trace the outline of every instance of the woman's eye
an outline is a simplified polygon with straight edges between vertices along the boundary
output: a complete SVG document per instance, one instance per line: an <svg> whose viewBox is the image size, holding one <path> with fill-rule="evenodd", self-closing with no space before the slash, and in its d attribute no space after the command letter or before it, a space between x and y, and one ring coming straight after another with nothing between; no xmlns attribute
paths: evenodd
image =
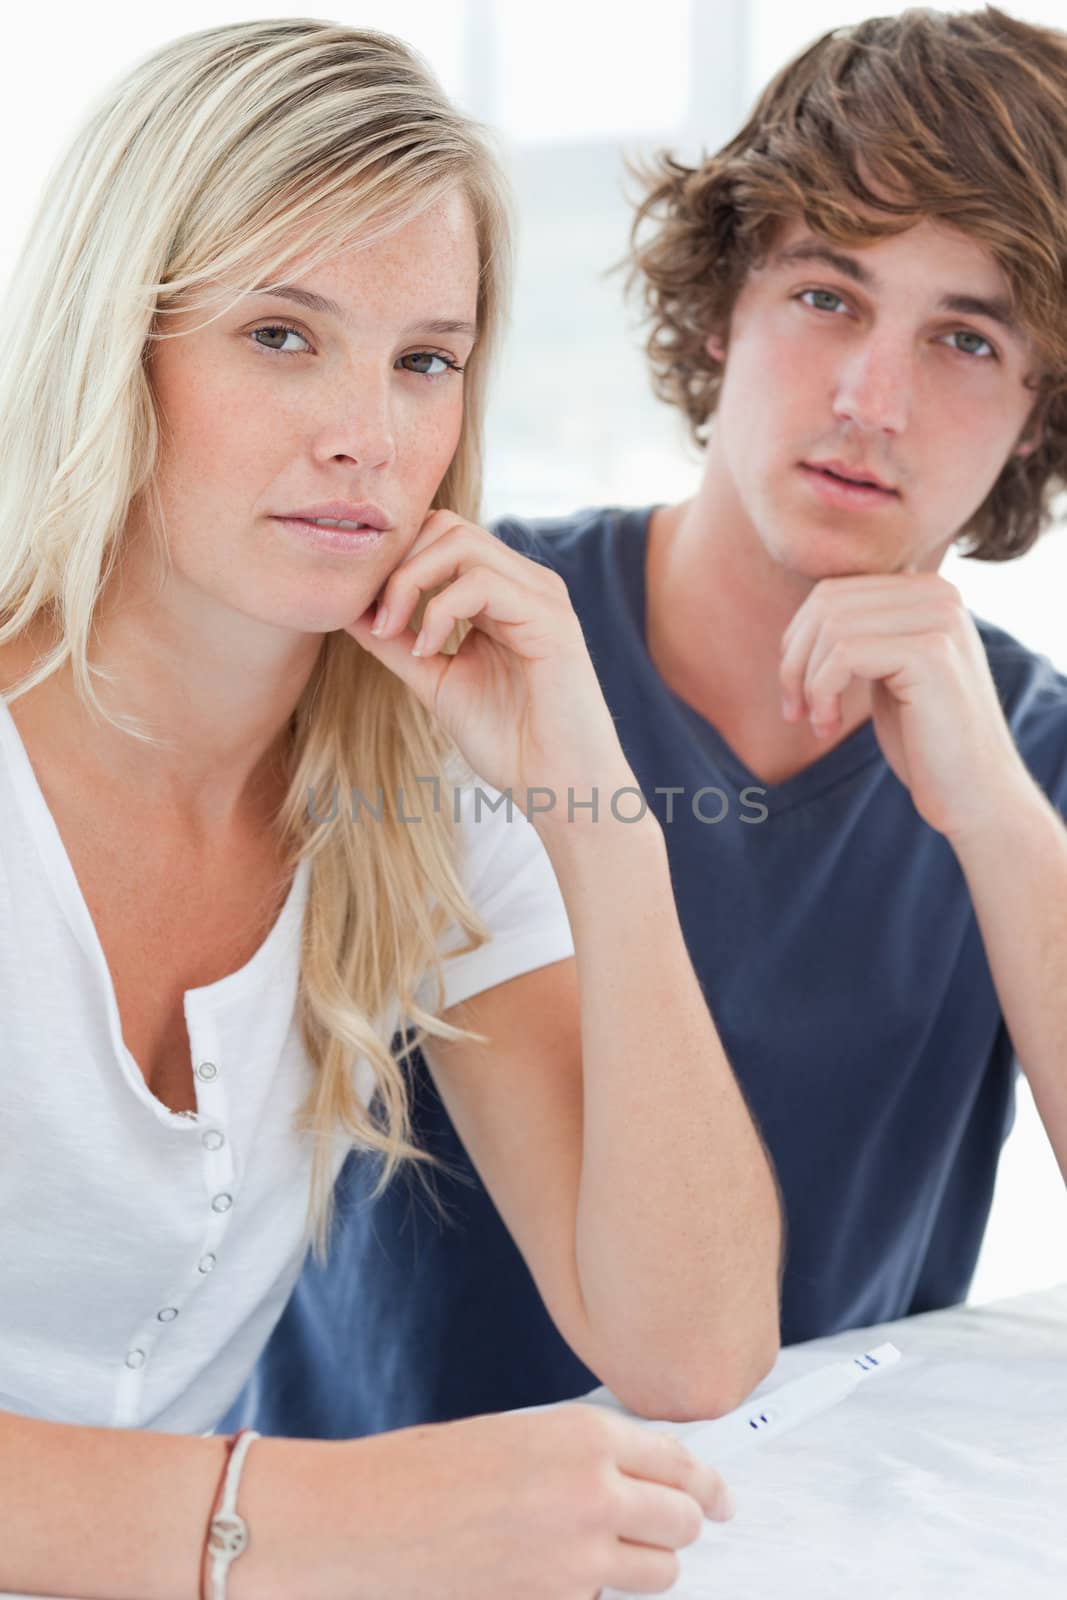
<svg viewBox="0 0 1067 1600"><path fill-rule="evenodd" d="M452 359L431 351L417 351L400 356L398 363L404 370L427 376L437 376L446 371L460 372L464 370Z"/></svg>
<svg viewBox="0 0 1067 1600"><path fill-rule="evenodd" d="M250 337L263 349L285 354L305 353L298 350L283 348L283 344L261 343L256 336L260 335L279 336L283 340L290 336L300 340L307 346L308 342L305 336L294 328L284 325L264 325L251 331Z"/></svg>
<svg viewBox="0 0 1067 1600"><path fill-rule="evenodd" d="M989 341L975 332L967 330L958 330L947 336L950 340L969 341L969 343L955 345L956 349L968 356L986 358L996 355Z"/></svg>
<svg viewBox="0 0 1067 1600"><path fill-rule="evenodd" d="M799 298L815 310L832 312L839 306L844 306L844 301L834 292L823 289L814 289L801 292Z"/></svg>

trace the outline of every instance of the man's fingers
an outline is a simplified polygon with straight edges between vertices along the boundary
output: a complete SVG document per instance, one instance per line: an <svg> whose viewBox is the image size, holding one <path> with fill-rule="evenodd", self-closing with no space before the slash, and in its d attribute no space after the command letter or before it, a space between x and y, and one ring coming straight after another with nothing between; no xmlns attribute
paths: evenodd
<svg viewBox="0 0 1067 1600"><path fill-rule="evenodd" d="M862 606L853 605L817 619L814 610L796 626L778 667L784 716L788 722L806 714L821 725L836 720L837 710L830 714L825 702L817 708L812 697L813 686L821 680L826 661L845 646L866 641L890 647L890 656L895 642L904 651L915 638L941 632L950 635L955 619L954 603L944 594L927 593L911 600L892 595L888 604L883 597L874 607L866 600Z"/></svg>
<svg viewBox="0 0 1067 1600"><path fill-rule="evenodd" d="M921 635L914 638L854 638L838 643L825 657L806 685L806 693L813 725L826 729L831 727L839 714L839 701L854 676L869 682L890 680L914 668Z"/></svg>

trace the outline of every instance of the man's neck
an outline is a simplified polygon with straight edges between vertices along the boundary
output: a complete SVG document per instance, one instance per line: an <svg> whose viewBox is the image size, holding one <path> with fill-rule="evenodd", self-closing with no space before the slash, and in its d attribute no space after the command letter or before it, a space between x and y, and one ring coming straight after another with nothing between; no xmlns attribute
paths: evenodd
<svg viewBox="0 0 1067 1600"><path fill-rule="evenodd" d="M698 492L691 500L655 511L650 525L646 567L648 648L654 664L671 689L709 721L750 770L768 784L777 784L816 761L850 734L870 716L870 693L866 684L855 683L844 698L842 731L832 739L817 739L807 722L787 723L782 715L779 669L781 635L814 585L773 562L747 519L725 474L709 462Z"/></svg>

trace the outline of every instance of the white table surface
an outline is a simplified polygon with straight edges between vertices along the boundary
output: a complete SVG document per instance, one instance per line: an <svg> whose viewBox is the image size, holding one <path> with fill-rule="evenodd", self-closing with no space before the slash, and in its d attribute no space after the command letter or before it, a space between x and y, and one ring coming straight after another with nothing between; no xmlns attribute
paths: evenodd
<svg viewBox="0 0 1067 1600"><path fill-rule="evenodd" d="M737 1514L729 1524L706 1523L701 1539L681 1553L682 1575L670 1594L679 1600L935 1600L1067 1600L1067 1283L1051 1289L983 1306L954 1308L793 1346L783 1351L757 1397L832 1361L890 1340L901 1350L902 1362L860 1385L834 1408L758 1445L723 1468L737 1501Z"/></svg>
<svg viewBox="0 0 1067 1600"><path fill-rule="evenodd" d="M739 1509L726 1525L707 1523L699 1541L682 1552L682 1576L670 1592L675 1600L1041 1600L1067 1600L1067 1289L1067 1285L987 1305L936 1312L785 1349L757 1396L817 1368L890 1340L902 1351L903 1362L859 1387L832 1409L734 1459L726 1473ZM616 1592L605 1590L601 1600L618 1600Z"/></svg>

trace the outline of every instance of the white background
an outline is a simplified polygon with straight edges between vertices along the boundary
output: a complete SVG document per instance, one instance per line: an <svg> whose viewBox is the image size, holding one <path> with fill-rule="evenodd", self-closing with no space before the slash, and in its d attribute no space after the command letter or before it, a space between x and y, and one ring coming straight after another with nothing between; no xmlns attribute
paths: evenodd
<svg viewBox="0 0 1067 1600"><path fill-rule="evenodd" d="M620 276L605 273L625 250L628 220L623 160L668 146L691 158L731 136L758 87L790 55L827 28L904 8L886 1L787 4L774 0L513 0L334 0L316 16L394 32L423 52L456 100L500 129L523 224L514 324L492 407L487 513L553 514L589 504L667 500L692 491L699 464L678 416L652 400L633 322L624 311ZM309 14L300 7L195 0L146 7L99 2L19 9L5 24L5 92L0 101L0 147L6 152L5 225L0 243L0 282L10 271L44 175L76 126L87 103L141 55L178 34L239 19ZM982 1301L1067 1279L1067 1195L1024 1084L1017 1123L1003 1159L991 1224L971 1297ZM1005 566L950 560L944 570L973 607L1067 669L1067 639L1060 618L1067 581L1067 541L1055 528L1022 560ZM1067 26L1067 0L1001 6L1031 21Z"/></svg>

